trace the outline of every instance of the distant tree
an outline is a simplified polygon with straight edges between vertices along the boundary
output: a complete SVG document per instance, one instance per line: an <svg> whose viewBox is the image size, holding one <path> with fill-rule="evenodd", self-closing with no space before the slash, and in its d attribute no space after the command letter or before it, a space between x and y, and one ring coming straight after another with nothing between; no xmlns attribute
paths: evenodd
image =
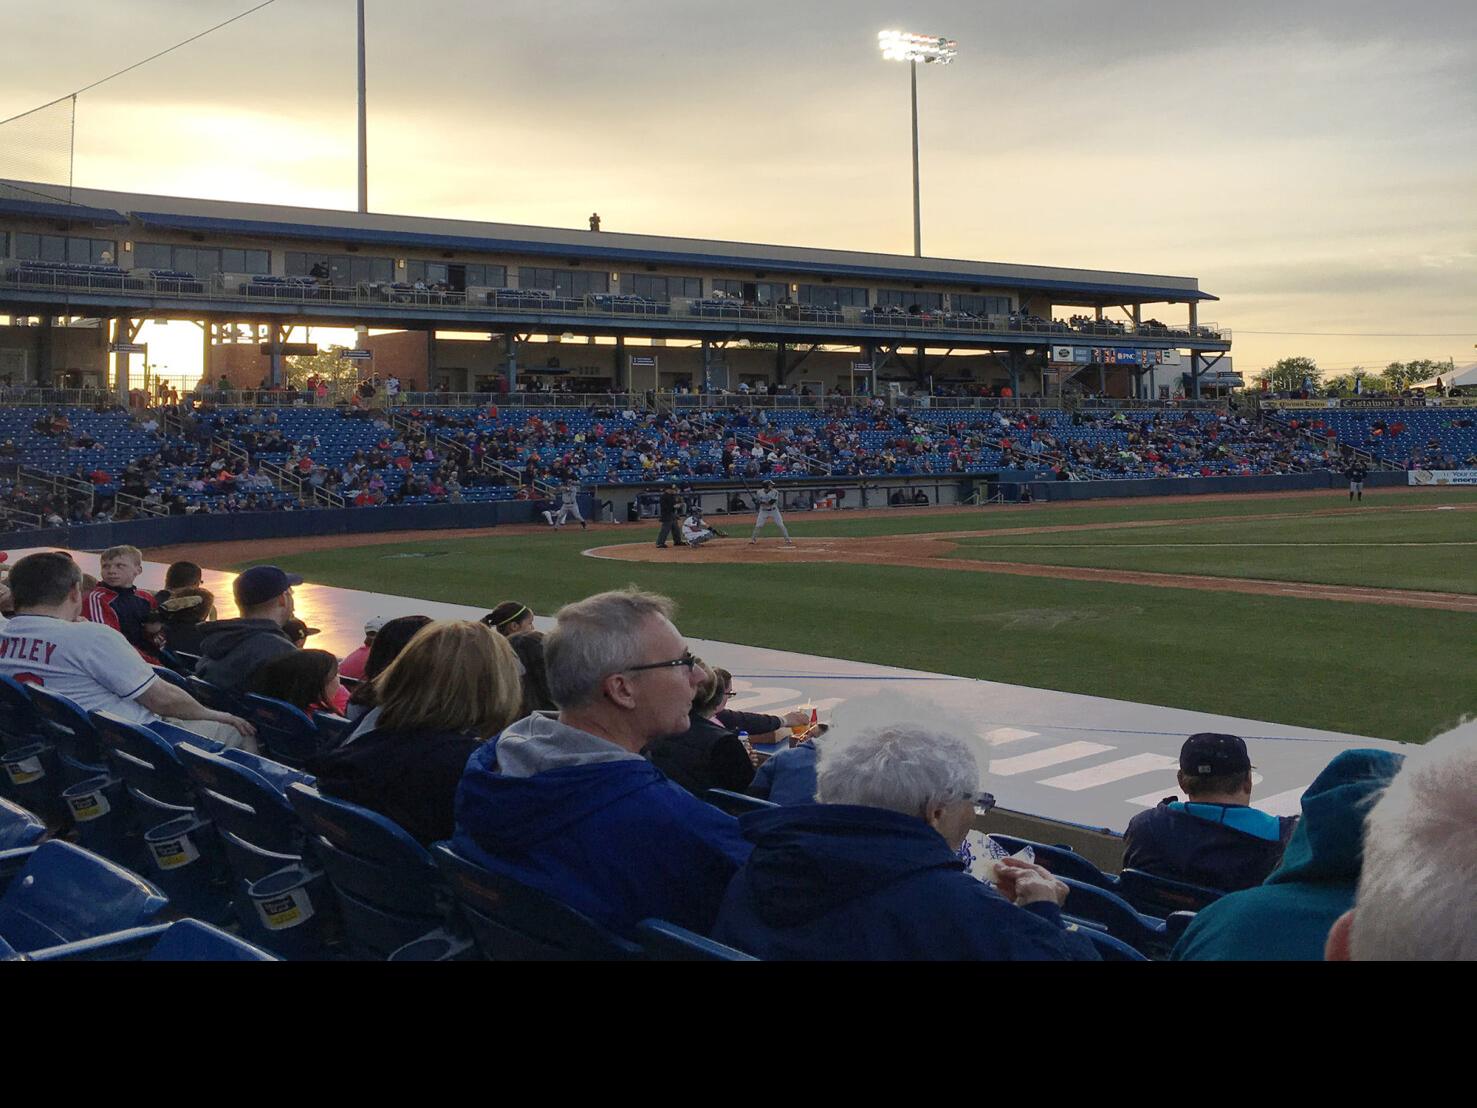
<svg viewBox="0 0 1477 1108"><path fill-rule="evenodd" d="M1324 383L1324 390L1328 395L1341 398L1354 396L1355 392L1355 375L1351 373L1331 378Z"/></svg>
<svg viewBox="0 0 1477 1108"><path fill-rule="evenodd" d="M1389 391L1400 392L1415 383L1441 375L1450 376L1454 371L1454 360L1439 361L1428 359L1420 359L1407 362L1391 362L1380 375L1381 386Z"/></svg>
<svg viewBox="0 0 1477 1108"><path fill-rule="evenodd" d="M363 364L339 357L338 352L342 347L334 346L315 355L303 355L291 356L286 359L285 375L288 388L301 389L308 378L314 376L327 379L330 384L330 392L335 395L353 388L358 382Z"/></svg>
<svg viewBox="0 0 1477 1108"><path fill-rule="evenodd" d="M1309 357L1300 356L1281 359L1271 367L1263 370L1254 377L1258 384L1272 391L1294 391L1302 388L1305 380L1316 387L1323 373L1317 366L1315 360Z"/></svg>

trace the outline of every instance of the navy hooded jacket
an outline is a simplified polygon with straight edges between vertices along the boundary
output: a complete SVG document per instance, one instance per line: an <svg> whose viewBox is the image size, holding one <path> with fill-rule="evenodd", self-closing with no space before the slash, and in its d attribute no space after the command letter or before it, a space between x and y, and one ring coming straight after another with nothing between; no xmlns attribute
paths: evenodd
<svg viewBox="0 0 1477 1108"><path fill-rule="evenodd" d="M818 752L813 741L805 740L786 750L782 750L760 766L747 790L750 795L784 806L814 803L816 797Z"/></svg>
<svg viewBox="0 0 1477 1108"><path fill-rule="evenodd" d="M739 833L737 821L685 791L648 762L640 758L565 766L521 778L496 772L496 745L488 742L469 759L457 795L454 849L469 859L547 893L620 934L631 936L638 921L655 916L703 934L709 932L728 881L752 849Z"/></svg>
<svg viewBox="0 0 1477 1108"><path fill-rule="evenodd" d="M1402 754L1358 748L1339 753L1307 789L1302 798L1303 815L1287 847L1281 865L1261 886L1228 895L1200 911L1171 954L1173 960L1322 960L1327 936L1334 922L1353 905L1361 868L1364 819L1373 801L1394 776L1403 760Z"/></svg>
<svg viewBox="0 0 1477 1108"><path fill-rule="evenodd" d="M1180 802L1172 796L1134 817L1126 829L1124 866L1174 880L1227 892L1257 886L1277 867L1296 822L1295 817L1276 817L1247 806Z"/></svg>
<svg viewBox="0 0 1477 1108"><path fill-rule="evenodd" d="M1098 957L1087 940L1064 931L1060 911L1055 903L1037 903L1021 909L964 871L964 863L933 828L918 818L872 807L811 804L746 814L739 823L755 849L728 889L712 937L764 959L801 960L1094 960Z"/></svg>

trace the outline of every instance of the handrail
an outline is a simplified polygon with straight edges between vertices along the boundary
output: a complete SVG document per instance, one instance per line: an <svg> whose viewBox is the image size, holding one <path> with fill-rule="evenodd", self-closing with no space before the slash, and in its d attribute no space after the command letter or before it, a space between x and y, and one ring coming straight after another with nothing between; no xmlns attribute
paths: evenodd
<svg viewBox="0 0 1477 1108"><path fill-rule="evenodd" d="M53 490L61 490L84 495L90 512L96 501L96 487L90 482L80 481L66 475L53 474L22 465L17 467L17 479L45 486Z"/></svg>
<svg viewBox="0 0 1477 1108"><path fill-rule="evenodd" d="M114 496L115 504L128 507L136 514L141 514L154 517L161 517L169 515L168 511L156 506L147 504L142 498L118 491Z"/></svg>

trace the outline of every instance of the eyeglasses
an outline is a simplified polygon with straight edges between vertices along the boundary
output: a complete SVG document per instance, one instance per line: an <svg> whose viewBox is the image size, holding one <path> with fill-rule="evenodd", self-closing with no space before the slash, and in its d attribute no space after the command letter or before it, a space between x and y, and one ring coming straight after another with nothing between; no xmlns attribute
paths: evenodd
<svg viewBox="0 0 1477 1108"><path fill-rule="evenodd" d="M996 800L992 793L985 792L977 793L973 798L973 803L975 807L976 814L983 814L988 812L994 808L996 804Z"/></svg>
<svg viewBox="0 0 1477 1108"><path fill-rule="evenodd" d="M646 664L627 668L624 672L632 672L665 668L686 667L690 672L699 660L688 649L680 658L672 660Z"/></svg>

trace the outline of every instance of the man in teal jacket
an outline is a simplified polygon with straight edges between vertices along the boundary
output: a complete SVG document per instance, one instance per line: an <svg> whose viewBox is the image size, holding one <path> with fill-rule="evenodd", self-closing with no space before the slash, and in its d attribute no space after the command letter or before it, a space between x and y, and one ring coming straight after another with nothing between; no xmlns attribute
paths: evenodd
<svg viewBox="0 0 1477 1108"><path fill-rule="evenodd" d="M1390 783L1404 756L1368 748L1340 752L1302 795L1302 817L1289 842L1280 865L1262 885L1227 895L1199 912L1172 952L1172 960L1322 960L1326 938L1335 921L1353 905L1362 859L1363 823L1373 798Z"/></svg>

